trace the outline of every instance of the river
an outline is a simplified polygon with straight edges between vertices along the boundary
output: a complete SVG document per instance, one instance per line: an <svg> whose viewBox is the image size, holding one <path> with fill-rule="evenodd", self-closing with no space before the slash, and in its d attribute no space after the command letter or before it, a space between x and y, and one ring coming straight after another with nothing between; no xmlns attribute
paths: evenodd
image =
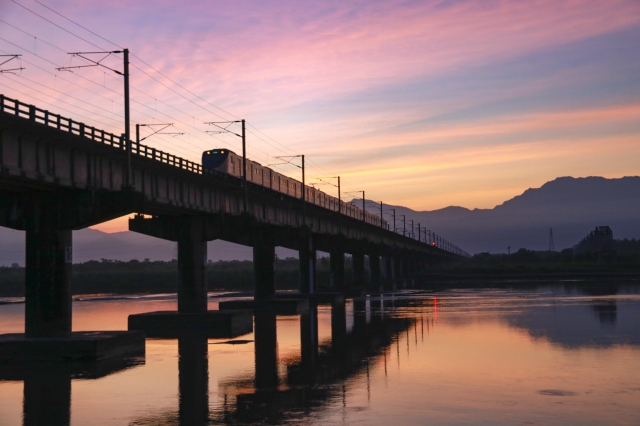
<svg viewBox="0 0 640 426"><path fill-rule="evenodd" d="M0 424L130 425L267 424L461 425L531 424L640 425L640 284L607 284L583 286L571 283L516 289L453 290L438 292L404 292L378 299L347 301L346 305L320 306L303 316L279 316L264 314L256 316L254 333L231 339L210 339L191 334L171 339L147 339L145 359L101 366L90 365L34 366L0 366ZM125 330L128 314L176 309L175 294L134 297L80 297L73 302L73 330ZM0 305L0 333L23 332L24 303L11 303ZM216 309L221 298L211 294L209 309Z"/></svg>

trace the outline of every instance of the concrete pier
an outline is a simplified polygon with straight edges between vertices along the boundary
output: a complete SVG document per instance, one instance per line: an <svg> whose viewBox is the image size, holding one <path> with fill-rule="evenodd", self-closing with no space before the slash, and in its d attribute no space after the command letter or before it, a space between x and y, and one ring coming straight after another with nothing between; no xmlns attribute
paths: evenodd
<svg viewBox="0 0 640 426"><path fill-rule="evenodd" d="M269 388L273 388L277 386L279 382L278 367L278 349L277 338L276 315L271 312L257 312L255 316L255 385L257 389Z"/></svg>
<svg viewBox="0 0 640 426"><path fill-rule="evenodd" d="M145 337L143 333L138 331L105 331L101 332L74 332L63 336L49 337L28 337L23 334L8 334L0 335L0 362L15 361L102 361L120 357L139 357L145 355Z"/></svg>
<svg viewBox="0 0 640 426"><path fill-rule="evenodd" d="M370 294L379 294L382 290L381 269L380 260L380 256L376 254L371 254L369 257L370 277L370 281L368 287Z"/></svg>
<svg viewBox="0 0 640 426"><path fill-rule="evenodd" d="M299 247L300 283L300 292L304 294L311 294L315 293L317 289L316 280L316 269L317 253L313 243L313 239L310 235L306 235L300 238Z"/></svg>
<svg viewBox="0 0 640 426"><path fill-rule="evenodd" d="M253 261L255 280L254 294L255 300L269 300L273 298L275 294L275 272L274 268L275 256L275 246L273 233L266 229L256 229L255 232L253 246Z"/></svg>
<svg viewBox="0 0 640 426"><path fill-rule="evenodd" d="M178 273L179 277L178 290L178 311L181 313L195 313L207 311L207 287L206 272L207 250L207 242L198 237L194 232L188 232L178 240ZM186 231L192 231L187 228Z"/></svg>
<svg viewBox="0 0 640 426"><path fill-rule="evenodd" d="M309 307L309 300L304 298L299 299L275 298L270 300L235 300L220 302L219 307L220 311L245 309L249 309L256 313L263 313L261 312L271 313L279 315L299 315L308 311Z"/></svg>
<svg viewBox="0 0 640 426"><path fill-rule="evenodd" d="M27 337L48 337L68 335L71 331L71 304L72 234L71 230L59 228L54 205L42 201L34 203L32 215L32 225L26 229L25 308L25 333Z"/></svg>
<svg viewBox="0 0 640 426"><path fill-rule="evenodd" d="M301 358L302 375L310 385L313 380L314 372L317 366L318 352L318 347L319 343L318 338L318 318L317 305L311 303L309 310L306 314L301 315L300 322Z"/></svg>
<svg viewBox="0 0 640 426"><path fill-rule="evenodd" d="M72 307L71 282L73 253L71 228L78 215L72 213L77 207L72 197L33 194L30 200L21 210L23 225L26 230L25 307L25 334L17 333L0 335L0 360L4 362L21 361L76 361L81 360L100 361L117 357L144 356L145 348L144 334L137 332L116 331L100 332L72 332Z"/></svg>
<svg viewBox="0 0 640 426"><path fill-rule="evenodd" d="M178 415L180 424L189 425L204 425L209 424L209 395L208 354L208 339L203 336L180 336L178 340L179 408Z"/></svg>
<svg viewBox="0 0 640 426"><path fill-rule="evenodd" d="M353 281L355 286L364 286L365 282L365 267L364 256L365 256L363 252L356 252L352 254Z"/></svg>
<svg viewBox="0 0 640 426"><path fill-rule="evenodd" d="M20 362L0 363L0 381L23 382L23 426L60 425L69 425L71 418L71 386L72 380L94 380L141 364L141 358L116 358L107 360L82 362Z"/></svg>
<svg viewBox="0 0 640 426"><path fill-rule="evenodd" d="M222 311L210 311L195 313L185 313L173 311L161 311L130 315L128 319L128 329L143 331L149 337L175 337L187 333L191 333L210 338L231 338L251 333L253 329L253 323L252 312L248 310L226 310Z"/></svg>
<svg viewBox="0 0 640 426"><path fill-rule="evenodd" d="M344 252L340 249L336 248L330 252L330 285L334 291L343 291L345 287L345 279Z"/></svg>

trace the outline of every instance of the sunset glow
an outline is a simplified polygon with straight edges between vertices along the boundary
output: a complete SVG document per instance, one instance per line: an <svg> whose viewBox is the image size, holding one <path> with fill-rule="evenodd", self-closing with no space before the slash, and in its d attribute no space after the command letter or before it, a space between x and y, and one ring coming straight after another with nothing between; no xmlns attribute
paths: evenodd
<svg viewBox="0 0 640 426"><path fill-rule="evenodd" d="M0 75L0 93L114 133L123 133L122 79L114 73L95 68L61 72L56 67L81 64L81 60L66 53L128 47L132 53L132 124L170 122L181 136L155 135L144 143L197 162L204 149L224 146L240 151L238 138L208 135L207 120L245 118L249 124L248 157L267 165L275 163L274 156L304 153L309 160L307 183L323 176L341 175L345 192L365 190L369 199L425 211L454 205L486 209L559 176L601 176L612 178L638 174L640 123L640 54L640 4L637 0L493 1L430 1L280 2L158 1L139 3L120 1L89 2L16 0L0 2L0 54L21 54L22 72ZM109 232L127 229L125 219L96 226ZM103 64L116 68L122 65L118 56L111 56ZM282 172L298 177L298 168L276 166Z"/></svg>

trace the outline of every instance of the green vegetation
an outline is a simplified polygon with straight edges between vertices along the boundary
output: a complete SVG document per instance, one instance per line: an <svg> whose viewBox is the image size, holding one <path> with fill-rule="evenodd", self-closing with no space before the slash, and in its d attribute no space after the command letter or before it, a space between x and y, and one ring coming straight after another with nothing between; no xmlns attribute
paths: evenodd
<svg viewBox="0 0 640 426"><path fill-rule="evenodd" d="M511 255L482 253L462 262L431 267L418 275L416 282L419 286L434 288L440 283L471 283L480 286L499 281L515 281L559 279L599 279L605 277L640 277L640 240L628 239L615 241L616 257L603 259L594 254L573 255L571 248L560 252L536 251L521 249ZM134 260L126 262L102 259L73 265L72 294L129 294L152 293L176 293L178 280L177 262L143 261ZM207 263L208 291L232 291L247 292L253 289L253 261L221 261ZM0 267L0 297L15 297L24 296L24 268L14 265L10 267ZM299 267L298 258L277 259L276 268L276 285L278 290L294 290L299 288ZM317 265L317 281L320 286L329 284L329 258L319 258ZM349 277L351 273L351 262L348 256L345 260L345 276Z"/></svg>
<svg viewBox="0 0 640 426"><path fill-rule="evenodd" d="M91 261L73 265L72 294L120 294L165 293L176 292L178 280L177 261L166 262L158 261L142 261L134 260L126 262L103 259L99 261ZM253 261L219 261L207 263L208 291L253 291ZM17 297L24 296L25 270L17 265L10 267L0 267L0 297ZM299 288L299 264L296 258L277 259L276 266L276 285L278 290L291 290ZM321 283L329 283L329 258L319 258L317 265L317 280ZM350 262L346 262L346 268L350 268Z"/></svg>
<svg viewBox="0 0 640 426"><path fill-rule="evenodd" d="M443 265L429 269L422 277L427 283L436 280L521 279L554 278L581 278L609 276L627 276L640 275L640 240L631 239L615 240L614 245L616 256L604 256L593 253L574 255L571 249L566 249L559 252L537 251L522 249L509 255L505 254L498 254L480 253L461 263Z"/></svg>

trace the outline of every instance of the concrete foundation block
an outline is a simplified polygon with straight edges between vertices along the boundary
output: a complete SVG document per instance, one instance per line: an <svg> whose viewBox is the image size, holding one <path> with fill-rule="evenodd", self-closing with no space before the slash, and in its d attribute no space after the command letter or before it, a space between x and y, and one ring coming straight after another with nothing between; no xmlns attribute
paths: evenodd
<svg viewBox="0 0 640 426"><path fill-rule="evenodd" d="M241 309L250 309L256 312L266 312L273 313L277 315L297 315L305 313L309 311L309 299L284 299L276 298L264 301L244 300L237 300L220 302L219 305L220 310Z"/></svg>
<svg viewBox="0 0 640 426"><path fill-rule="evenodd" d="M367 293L366 289L358 287L354 287L356 288L351 288L346 290L345 293L345 297L350 298L352 298L365 297Z"/></svg>
<svg viewBox="0 0 640 426"><path fill-rule="evenodd" d="M315 293L308 294L294 293L280 293L276 294L276 299L286 300L295 299L308 299L312 303L319 305L330 305L338 303L344 303L345 297L343 292L319 292Z"/></svg>
<svg viewBox="0 0 640 426"><path fill-rule="evenodd" d="M130 315L128 319L128 330L142 330L149 337L177 337L184 334L195 333L210 338L232 338L253 332L253 317L251 310L219 310L199 313L182 313L175 311L161 311Z"/></svg>
<svg viewBox="0 0 640 426"><path fill-rule="evenodd" d="M64 337L54 337L38 338L26 337L21 333L0 335L0 362L25 361L101 361L121 357L140 357L145 355L145 334L138 331L84 331L82 332L74 332Z"/></svg>

